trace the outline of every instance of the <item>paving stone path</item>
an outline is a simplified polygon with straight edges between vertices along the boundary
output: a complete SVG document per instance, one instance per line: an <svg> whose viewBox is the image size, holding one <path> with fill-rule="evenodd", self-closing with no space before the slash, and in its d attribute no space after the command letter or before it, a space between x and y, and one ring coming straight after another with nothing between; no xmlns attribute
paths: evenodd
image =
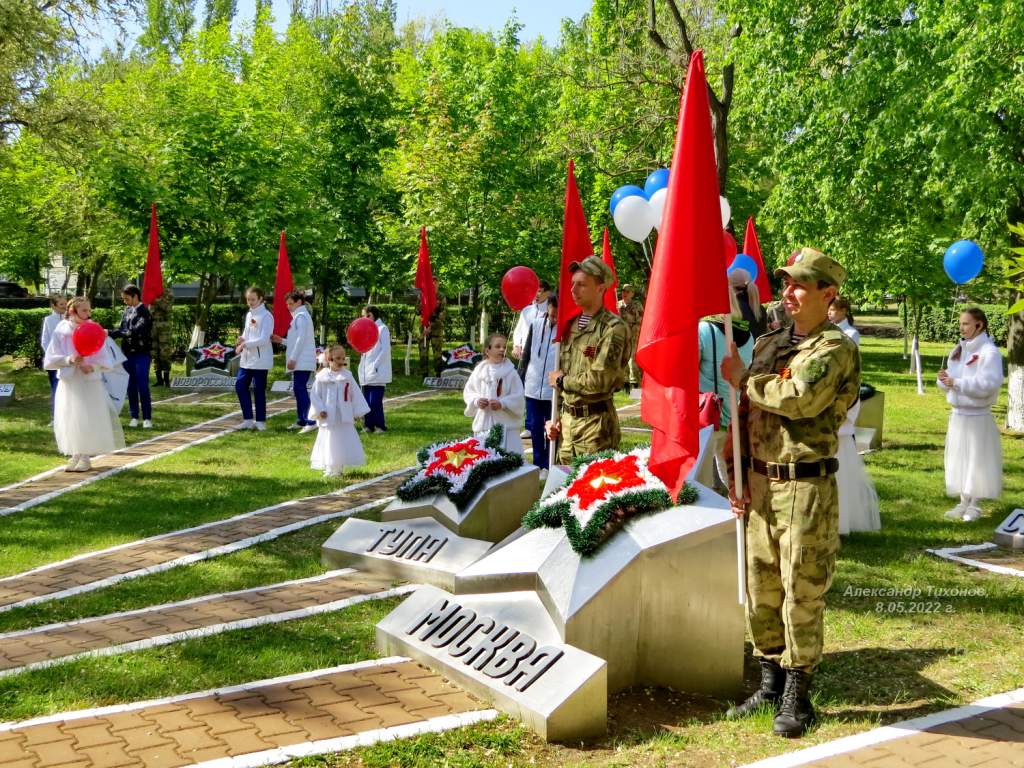
<svg viewBox="0 0 1024 768"><path fill-rule="evenodd" d="M339 610L359 602L404 594L416 587L409 586L393 588L391 579L343 568L318 576L97 617L0 634L0 676L47 666L85 656L110 655L243 628L281 622Z"/></svg>
<svg viewBox="0 0 1024 768"><path fill-rule="evenodd" d="M436 674L405 658L394 657L211 691L71 713L0 725L0 768L172 768L218 761L217 766L254 766L283 761L291 757L329 752L377 740L454 727L494 717L494 713Z"/></svg>

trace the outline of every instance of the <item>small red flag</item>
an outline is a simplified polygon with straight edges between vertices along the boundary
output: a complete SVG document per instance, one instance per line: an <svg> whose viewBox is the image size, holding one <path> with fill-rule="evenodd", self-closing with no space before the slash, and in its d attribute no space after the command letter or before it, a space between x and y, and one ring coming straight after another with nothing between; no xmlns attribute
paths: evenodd
<svg viewBox="0 0 1024 768"><path fill-rule="evenodd" d="M438 303L436 287L434 282L425 226L420 229L420 242L414 286L420 290L421 300L421 325L425 328L429 326L431 316L435 310Z"/></svg>
<svg viewBox="0 0 1024 768"><path fill-rule="evenodd" d="M743 244L744 248L743 252L756 261L759 271L755 283L758 287L761 304L766 303L772 299L772 293L769 278L762 255L757 236L753 216L747 220Z"/></svg>
<svg viewBox="0 0 1024 768"><path fill-rule="evenodd" d="M286 305L285 300L287 294L295 289L286 246L285 229L280 232L279 251L274 288L274 294L272 310L274 321L274 334L278 336L286 336L291 322L291 315Z"/></svg>
<svg viewBox="0 0 1024 768"><path fill-rule="evenodd" d="M151 204L151 218L147 258L144 275L141 300L143 304L149 305L164 293L159 243L156 203Z"/></svg>
<svg viewBox="0 0 1024 768"><path fill-rule="evenodd" d="M561 340L571 320L579 314L580 309L572 298L571 289L572 276L569 270L569 264L574 261L581 261L594 253L574 173L574 162L570 160L568 166L565 199L561 263L559 276L558 291L557 341Z"/></svg>
<svg viewBox="0 0 1024 768"><path fill-rule="evenodd" d="M714 145L702 50L692 54L683 93L665 208L649 283L650 287L640 332L637 362L645 373L641 403L641 418L653 427L650 467L676 497L699 452L698 400L698 322L703 316L730 311Z"/></svg>
<svg viewBox="0 0 1024 768"><path fill-rule="evenodd" d="M614 314L619 314L615 294L615 290L618 284L617 272L615 266L610 246L608 228L604 227L603 234L602 257L604 262L608 265L612 272L613 276L613 280L612 285L604 292L604 307Z"/></svg>

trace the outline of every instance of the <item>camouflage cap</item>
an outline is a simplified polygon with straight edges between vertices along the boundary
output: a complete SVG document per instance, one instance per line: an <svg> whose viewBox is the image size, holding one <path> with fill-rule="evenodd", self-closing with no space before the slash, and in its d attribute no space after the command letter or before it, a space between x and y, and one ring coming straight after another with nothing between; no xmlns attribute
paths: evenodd
<svg viewBox="0 0 1024 768"><path fill-rule="evenodd" d="M570 263L568 267L570 274L580 270L596 279L606 286L611 285L614 281L614 276L610 267L599 257L592 255L580 261L574 261Z"/></svg>
<svg viewBox="0 0 1024 768"><path fill-rule="evenodd" d="M840 288L846 277L846 271L844 267L834 260L818 250L804 247L793 253L785 267L781 267L775 271L775 277L786 275L799 282L806 282L815 283L820 280Z"/></svg>
<svg viewBox="0 0 1024 768"><path fill-rule="evenodd" d="M620 286L620 291L627 291L634 292L634 288L632 284L627 283Z"/></svg>

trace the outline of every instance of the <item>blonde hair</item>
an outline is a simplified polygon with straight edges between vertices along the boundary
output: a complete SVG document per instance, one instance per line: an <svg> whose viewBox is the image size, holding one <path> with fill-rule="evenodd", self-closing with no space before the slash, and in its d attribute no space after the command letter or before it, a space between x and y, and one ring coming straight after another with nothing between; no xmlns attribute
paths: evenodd
<svg viewBox="0 0 1024 768"><path fill-rule="evenodd" d="M331 343L324 349L325 361L329 361L335 351L336 350L340 350L345 357L347 363L347 349L342 343Z"/></svg>
<svg viewBox="0 0 1024 768"><path fill-rule="evenodd" d="M89 298L82 296L78 296L71 298L68 302L65 317L69 317L74 314L78 306L82 304L91 304Z"/></svg>
<svg viewBox="0 0 1024 768"><path fill-rule="evenodd" d="M507 342L507 336L502 333L497 332L489 334L486 338L485 345L485 349L489 349L495 339L500 338Z"/></svg>

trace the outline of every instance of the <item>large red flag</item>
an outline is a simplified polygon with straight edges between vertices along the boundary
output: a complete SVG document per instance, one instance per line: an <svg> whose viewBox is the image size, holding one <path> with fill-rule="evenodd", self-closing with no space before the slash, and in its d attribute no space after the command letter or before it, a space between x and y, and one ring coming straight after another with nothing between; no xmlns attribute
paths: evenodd
<svg viewBox="0 0 1024 768"><path fill-rule="evenodd" d="M421 324L425 329L430 323L430 318L437 306L437 292L433 277L425 226L420 229L420 242L414 286L421 291Z"/></svg>
<svg viewBox="0 0 1024 768"><path fill-rule="evenodd" d="M698 377L699 353L697 329L701 316L729 312L728 292L715 153L702 51L698 49L691 57L681 106L667 196L649 286L636 360L645 373L642 390L641 418L653 427L650 467L676 497L698 455Z"/></svg>
<svg viewBox="0 0 1024 768"><path fill-rule="evenodd" d="M760 271L755 282L759 291L761 303L768 303L772 298L771 286L757 237L753 215L747 220L742 251L755 260Z"/></svg>
<svg viewBox="0 0 1024 768"><path fill-rule="evenodd" d="M613 276L613 280L612 285L604 292L604 307L614 314L618 314L617 304L615 294L615 289L618 284L617 274L610 246L608 228L605 227L603 233L602 257L604 262L608 265L612 272Z"/></svg>
<svg viewBox="0 0 1024 768"><path fill-rule="evenodd" d="M141 300L143 304L149 305L164 293L159 243L156 205L154 201L151 206L151 218L147 258L144 275Z"/></svg>
<svg viewBox="0 0 1024 768"><path fill-rule="evenodd" d="M562 252L558 286L557 341L561 339L571 320L579 314L580 309L572 298L571 289L572 276L569 270L569 264L574 261L580 261L594 254L574 173L574 164L571 159L568 165L563 226Z"/></svg>
<svg viewBox="0 0 1024 768"><path fill-rule="evenodd" d="M280 232L279 251L274 288L274 294L272 310L274 321L274 334L278 336L286 336L291 322L291 315L285 302L286 295L295 289L286 246L285 229Z"/></svg>

